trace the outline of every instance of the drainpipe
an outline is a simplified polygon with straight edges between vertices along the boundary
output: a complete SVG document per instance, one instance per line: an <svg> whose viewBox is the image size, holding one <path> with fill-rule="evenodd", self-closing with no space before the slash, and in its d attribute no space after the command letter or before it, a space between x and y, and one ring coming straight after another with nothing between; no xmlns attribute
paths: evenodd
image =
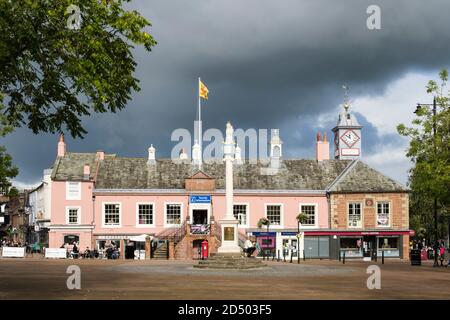
<svg viewBox="0 0 450 320"><path fill-rule="evenodd" d="M92 206L93 204L92 213L92 217L91 226L95 227L94 226L95 216L95 195L92 195ZM91 228L91 247L94 248L95 248L95 244L93 234L94 228Z"/></svg>

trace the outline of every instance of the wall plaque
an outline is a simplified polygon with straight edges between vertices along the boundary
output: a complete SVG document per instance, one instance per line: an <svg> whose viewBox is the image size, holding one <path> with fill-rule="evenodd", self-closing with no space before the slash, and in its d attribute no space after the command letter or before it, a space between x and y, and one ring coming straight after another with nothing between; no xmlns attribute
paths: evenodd
<svg viewBox="0 0 450 320"><path fill-rule="evenodd" d="M224 240L227 241L234 241L234 227L224 227Z"/></svg>
<svg viewBox="0 0 450 320"><path fill-rule="evenodd" d="M373 199L366 199L365 204L367 207L372 207L374 203Z"/></svg>

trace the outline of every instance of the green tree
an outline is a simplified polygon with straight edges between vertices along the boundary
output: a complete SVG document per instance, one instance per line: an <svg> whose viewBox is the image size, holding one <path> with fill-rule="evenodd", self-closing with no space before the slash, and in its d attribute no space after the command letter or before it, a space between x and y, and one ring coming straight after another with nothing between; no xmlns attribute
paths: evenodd
<svg viewBox="0 0 450 320"><path fill-rule="evenodd" d="M136 66L132 51L135 45L142 45L149 52L156 43L153 37L144 30L150 26L150 22L136 11L127 11L124 6L132 0L0 0L0 107L10 125L14 127L27 126L35 133L68 131L73 137L82 137L86 132L81 122L83 116L88 116L92 113L116 112L124 108L131 97L131 92L140 90L139 81L133 76ZM80 29L73 29L79 21ZM80 10L78 16L74 6Z"/></svg>
<svg viewBox="0 0 450 320"><path fill-rule="evenodd" d="M447 227L442 223L448 218L450 205L450 110L449 106L450 98L447 87L448 71L443 69L439 74L440 82L430 80L426 88L428 93L436 99L436 115L429 106L418 106L412 127L407 127L403 124L399 124L397 129L400 134L409 138L411 142L406 154L412 161L414 165L409 174L409 184L412 191L410 206L411 227L423 234L429 236L433 229L433 207L434 199L437 198L440 227L440 236L445 235Z"/></svg>

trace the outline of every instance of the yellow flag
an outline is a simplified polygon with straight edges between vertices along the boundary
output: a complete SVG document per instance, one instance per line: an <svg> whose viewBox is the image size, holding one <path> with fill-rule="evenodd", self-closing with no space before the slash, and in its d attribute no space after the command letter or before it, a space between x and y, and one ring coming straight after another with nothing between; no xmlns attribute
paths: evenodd
<svg viewBox="0 0 450 320"><path fill-rule="evenodd" d="M199 96L202 98L207 100L208 99L208 95L209 91L205 84L200 80L199 83Z"/></svg>

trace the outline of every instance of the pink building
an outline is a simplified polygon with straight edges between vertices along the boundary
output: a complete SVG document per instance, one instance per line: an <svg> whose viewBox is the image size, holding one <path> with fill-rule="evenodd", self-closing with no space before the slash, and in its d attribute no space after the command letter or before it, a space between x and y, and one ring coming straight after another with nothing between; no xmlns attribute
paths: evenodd
<svg viewBox="0 0 450 320"><path fill-rule="evenodd" d="M87 247L102 249L106 243L113 242L121 247L121 255L125 256L127 244L135 243L130 238L142 235L151 236L155 243L159 243L155 255L168 249L170 257L187 258L195 257L196 249L203 240L210 242L210 252L215 251L221 238L217 226L218 222L225 214L225 169L223 163L205 163L200 167L185 156L178 160L156 159L153 145L149 150L149 158L127 158L99 151L95 153L77 153L67 152L63 136L58 143L58 151L52 174L51 221L49 236L49 247L56 248L67 242L77 241L81 250ZM286 253L295 259L305 253L307 257L336 258L339 251L339 238L345 230L334 230L331 218L334 214L329 200L339 192L339 184L351 170L359 170L359 181L345 181L345 187L360 193L377 190L385 192L406 193L405 188L377 172L377 177L371 185L363 178L366 173L372 176L374 171L363 164L357 165L360 152L355 153L349 145L345 148L348 153L343 160L339 154L339 147L335 159L329 159L329 143L319 135L316 144L316 159L309 160L301 159L287 160L281 158L281 142L278 136L272 137L270 162L253 164L246 162L234 163L234 213L239 222L239 232L241 242L247 234L255 236L263 252L282 256ZM301 212L309 217L301 227L302 235L299 242L297 216ZM265 216L270 222L269 230L258 228L258 220ZM364 233L364 229L352 231ZM357 131L358 139L362 135Z"/></svg>

